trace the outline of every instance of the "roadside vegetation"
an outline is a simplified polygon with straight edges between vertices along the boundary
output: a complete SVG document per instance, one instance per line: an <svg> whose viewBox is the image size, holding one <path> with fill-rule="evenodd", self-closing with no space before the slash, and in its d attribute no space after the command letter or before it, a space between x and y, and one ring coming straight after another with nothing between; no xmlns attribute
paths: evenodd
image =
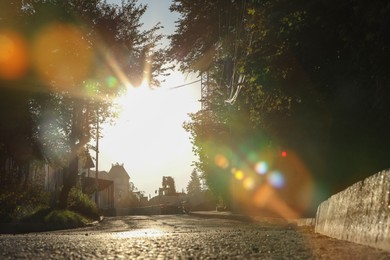
<svg viewBox="0 0 390 260"><path fill-rule="evenodd" d="M196 73L202 76L202 109L190 115L191 119L183 125L191 135L195 153L199 159L195 164L197 170L213 192L230 206L234 197L239 205L263 209L267 207L289 208L298 213L314 212L319 202L359 180L389 167L388 151L390 126L389 50L390 5L383 1L291 1L287 0L275 1L262 0L258 1L196 1L174 0L170 10L181 14L174 34L170 36L171 42L168 56L180 64L181 71Z"/></svg>
<svg viewBox="0 0 390 260"><path fill-rule="evenodd" d="M58 202L54 201L50 202L49 197L49 193L45 191L39 185L25 190L24 192L6 192L2 193L0 203L0 226L17 225L14 229L22 232L50 230L79 227L84 226L91 222L99 220L100 215L95 203L77 187L74 187L69 194L69 208L65 210L56 207Z"/></svg>
<svg viewBox="0 0 390 260"><path fill-rule="evenodd" d="M99 214L94 202L79 188L82 164L88 150L98 150L92 145L99 136L99 125L116 117L116 109L113 105L113 100L130 86L138 86L145 80L150 86L158 86L157 75L164 72L162 68L164 57L156 45L162 36L155 32L161 27L157 24L148 30L141 29L140 19L147 7L139 4L134 0L122 1L121 5L111 5L103 0L84 1L76 0L40 0L36 1L6 0L0 2L0 203L0 223L31 221L43 223L56 223L61 226L78 225L98 218ZM57 184L50 184L47 167L51 167L54 175L62 179Z"/></svg>

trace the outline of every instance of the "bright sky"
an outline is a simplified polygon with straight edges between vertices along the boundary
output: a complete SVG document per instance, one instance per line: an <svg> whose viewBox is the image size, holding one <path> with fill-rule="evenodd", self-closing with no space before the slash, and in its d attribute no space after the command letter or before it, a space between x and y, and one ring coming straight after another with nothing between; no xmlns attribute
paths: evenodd
<svg viewBox="0 0 390 260"><path fill-rule="evenodd" d="M183 122L189 119L187 113L199 111L200 87L199 83L172 90L169 88L196 80L194 77L189 77L185 81L185 76L178 72L174 72L158 90L151 90L147 88L131 89L126 96L122 97L119 101L123 106L123 110L114 126L105 125L102 132L104 136L100 141L99 170L109 171L112 163L123 163L126 170L135 186L141 191L145 191L145 196L155 196L155 192L161 185L163 176L172 176L175 180L177 191L185 190L193 168L191 164L196 159L192 152L192 146L190 142L190 136L182 127ZM139 3L147 4L149 7L142 21L147 30L160 21L165 28L160 33L169 34L174 31L174 22L179 16L169 12L170 0L140 0ZM119 3L121 0L110 0L111 3Z"/></svg>

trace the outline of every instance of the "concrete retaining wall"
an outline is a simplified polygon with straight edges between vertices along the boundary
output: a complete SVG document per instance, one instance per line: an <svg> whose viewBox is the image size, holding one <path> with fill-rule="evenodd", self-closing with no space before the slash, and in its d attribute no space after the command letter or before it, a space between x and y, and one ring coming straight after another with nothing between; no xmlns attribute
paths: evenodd
<svg viewBox="0 0 390 260"><path fill-rule="evenodd" d="M370 246L390 251L390 170L386 170L378 173L362 181L356 183L345 190L332 196L327 200L320 204L317 210L315 228L315 232L323 234L327 236Z"/></svg>

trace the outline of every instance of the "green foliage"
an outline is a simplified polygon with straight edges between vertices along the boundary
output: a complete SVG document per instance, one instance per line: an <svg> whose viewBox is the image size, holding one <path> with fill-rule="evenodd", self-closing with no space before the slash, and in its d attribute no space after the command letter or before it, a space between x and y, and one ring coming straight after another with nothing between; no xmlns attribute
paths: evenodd
<svg viewBox="0 0 390 260"><path fill-rule="evenodd" d="M49 207L38 207L36 210L29 215L27 215L21 219L21 222L24 223L42 223L46 222L44 220L47 215L51 212L53 211L53 209Z"/></svg>
<svg viewBox="0 0 390 260"><path fill-rule="evenodd" d="M195 196L201 192L202 190L200 179L196 171L197 170L193 170L193 171L191 174L190 180L187 186L187 194L190 196Z"/></svg>
<svg viewBox="0 0 390 260"><path fill-rule="evenodd" d="M216 166L215 159L217 155L222 155L235 165L244 164L252 150L258 152L266 146L271 146L277 150L280 146L295 152L303 162L317 183L332 186L331 192L337 191L354 182L389 166L387 157L388 153L390 125L388 116L390 112L389 48L390 6L382 1L371 2L344 0L336 3L323 1L200 1L195 2L175 0L171 8L182 15L172 39L170 50L171 57L180 63L183 70L208 71L209 83L204 109L194 114L184 127L192 136L195 154L199 157L197 168L203 175L210 188L219 195L228 193L231 175L229 171ZM237 88L241 76L243 86L233 107L223 102L228 99L232 89Z"/></svg>
<svg viewBox="0 0 390 260"><path fill-rule="evenodd" d="M31 214L39 208L43 207L48 206L49 200L49 196L47 192L43 190L42 186L27 186L22 189L19 187L15 187L6 189L2 189L0 193L0 222L9 222L18 220L26 216Z"/></svg>
<svg viewBox="0 0 390 260"><path fill-rule="evenodd" d="M88 219L74 212L67 210L54 210L44 217L44 221L45 223L54 225L59 228L61 227L65 228L72 227L77 227L82 226L88 223Z"/></svg>
<svg viewBox="0 0 390 260"><path fill-rule="evenodd" d="M45 231L62 229L71 228L81 227L86 225L90 220L87 218L75 212L67 210L55 210L46 206L41 208L37 208L35 212L21 219L19 225L15 228L22 232L28 232Z"/></svg>
<svg viewBox="0 0 390 260"><path fill-rule="evenodd" d="M68 201L69 209L91 219L99 219L99 214L98 210L94 201L92 201L90 197L82 192L79 188L75 187L70 191L70 192Z"/></svg>
<svg viewBox="0 0 390 260"><path fill-rule="evenodd" d="M48 229L57 229L64 228L79 227L85 225L89 220L83 216L75 212L68 210L55 210L45 207L47 208L42 208L38 209L32 214L25 217L20 221L24 223L39 224L46 224Z"/></svg>

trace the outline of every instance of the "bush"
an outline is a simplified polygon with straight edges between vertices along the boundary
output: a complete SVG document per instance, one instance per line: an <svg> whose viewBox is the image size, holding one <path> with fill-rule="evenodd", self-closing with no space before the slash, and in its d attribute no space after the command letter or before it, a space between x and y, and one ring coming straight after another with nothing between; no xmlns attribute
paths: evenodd
<svg viewBox="0 0 390 260"><path fill-rule="evenodd" d="M31 224L33 225L21 226L19 231L26 232L36 232L61 229L81 227L86 225L89 221L88 219L77 213L72 211L66 210L54 210L51 208L41 208L31 215L24 217L20 222L22 223Z"/></svg>
<svg viewBox="0 0 390 260"><path fill-rule="evenodd" d="M43 223L45 218L53 209L48 207L45 207L41 208L37 208L35 212L33 214L26 216L21 219L21 222L26 223Z"/></svg>
<svg viewBox="0 0 390 260"><path fill-rule="evenodd" d="M69 194L68 205L69 210L71 210L83 215L84 216L93 219L99 219L99 213L97 208L95 202L92 201L89 196L83 193L82 192L79 188L75 187L76 188L73 188Z"/></svg>
<svg viewBox="0 0 390 260"><path fill-rule="evenodd" d="M47 192L43 190L42 186L32 185L28 185L21 187L9 187L5 189L1 190L0 197L0 222L6 223L19 220L26 216L30 215L38 209L36 208L47 207L49 202L49 197Z"/></svg>
<svg viewBox="0 0 390 260"><path fill-rule="evenodd" d="M87 219L80 215L74 212L67 210L56 210L49 212L44 218L44 222L50 225L54 225L58 228L64 228L77 227L84 226L88 221Z"/></svg>

